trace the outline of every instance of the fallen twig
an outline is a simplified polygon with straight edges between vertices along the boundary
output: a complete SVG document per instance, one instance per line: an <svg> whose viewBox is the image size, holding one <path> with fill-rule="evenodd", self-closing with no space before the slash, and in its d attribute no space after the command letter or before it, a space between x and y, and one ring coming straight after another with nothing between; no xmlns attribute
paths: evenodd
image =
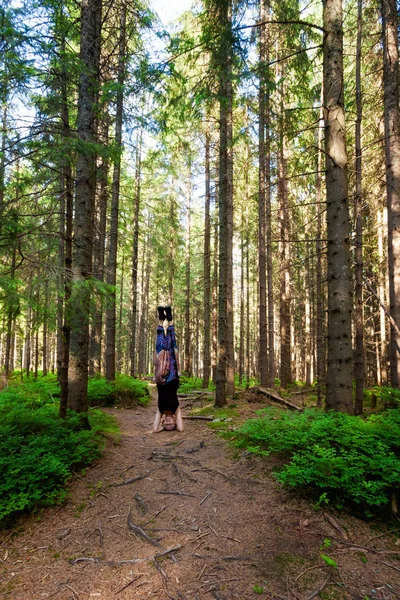
<svg viewBox="0 0 400 600"><path fill-rule="evenodd" d="M393 565L384 561L383 561L385 565L390 567L397 571L400 571L400 568L395 566L396 565Z"/></svg>
<svg viewBox="0 0 400 600"><path fill-rule="evenodd" d="M122 486L131 484L136 482L145 478L150 474L153 472L151 471L150 471L145 474L136 476L136 477L126 480L123 482L111 484L114 487L120 487Z"/></svg>
<svg viewBox="0 0 400 600"><path fill-rule="evenodd" d="M282 404L293 410L302 411L302 408L301 408L290 402L282 398L274 392L272 390L261 387L256 387L251 389L255 391L262 394Z"/></svg>
<svg viewBox="0 0 400 600"><path fill-rule="evenodd" d="M141 575L135 577L124 586L120 589L114 593L116 595L120 593L137 581L141 576Z"/></svg>
<svg viewBox="0 0 400 600"><path fill-rule="evenodd" d="M215 587L211 587L209 590L216 600L223 600L223 598L216 589Z"/></svg>
<svg viewBox="0 0 400 600"><path fill-rule="evenodd" d="M175 472L180 478L182 481L182 476L180 475L183 475L191 481L196 483L199 484L200 482L187 473L182 469L178 467L176 463L172 463L173 468Z"/></svg>
<svg viewBox="0 0 400 600"><path fill-rule="evenodd" d="M147 506L144 501L140 494L137 492L134 497L137 504L139 510L142 514L146 514L148 510L147 507Z"/></svg>
<svg viewBox="0 0 400 600"><path fill-rule="evenodd" d="M216 469L208 467L203 467L199 468L191 469L191 472L197 472L201 471L210 472L214 472L224 477L225 479L227 476L227 474L220 471Z"/></svg>
<svg viewBox="0 0 400 600"><path fill-rule="evenodd" d="M348 540L348 536L346 532L337 519L336 519L331 515L327 513L324 513L323 517L324 516L325 520L329 522L334 529L340 533L345 540Z"/></svg>
<svg viewBox="0 0 400 600"><path fill-rule="evenodd" d="M167 580L168 578L165 572L159 564L155 558L153 561L153 563L158 571L162 577L163 579Z"/></svg>
<svg viewBox="0 0 400 600"><path fill-rule="evenodd" d="M203 504L208 497L212 495L212 492L208 492L201 501L200 500L199 506Z"/></svg>
<svg viewBox="0 0 400 600"><path fill-rule="evenodd" d="M197 581L200 581L201 577L203 576L204 572L207 567L207 565L204 565L197 579Z"/></svg>
<svg viewBox="0 0 400 600"><path fill-rule="evenodd" d="M305 574L311 570L316 569L322 568L326 567L326 564L322 564L324 565L314 565L308 568L299 574L294 580L294 582L296 582Z"/></svg>
<svg viewBox="0 0 400 600"><path fill-rule="evenodd" d="M157 516L163 512L168 506L169 505L166 505L163 507L155 513L155 515L147 522L146 522L145 526L149 524L152 520L157 518Z"/></svg>
<svg viewBox="0 0 400 600"><path fill-rule="evenodd" d="M132 518L132 514L130 510L128 517L128 526L135 534L139 536L146 541L151 544L158 547L160 546L159 542L152 538L139 526L133 523Z"/></svg>
<svg viewBox="0 0 400 600"><path fill-rule="evenodd" d="M153 560L177 551L181 550L181 544L176 546L172 547L154 555L142 558L122 560L120 561L109 561L106 563L110 565L129 564L139 564L145 562L153 561Z"/></svg>
<svg viewBox="0 0 400 600"><path fill-rule="evenodd" d="M155 492L158 494L169 495L186 496L191 497L196 497L196 496L190 493L184 492L163 491L159 491Z"/></svg>
<svg viewBox="0 0 400 600"><path fill-rule="evenodd" d="M226 536L222 534L220 534L221 536L222 537L226 539L234 541L238 543L242 543L242 541L236 538L230 537L231 536Z"/></svg>
<svg viewBox="0 0 400 600"><path fill-rule="evenodd" d="M208 560L221 561L245 561L252 560L253 556L239 556L241 555L235 556L236 555L219 556L205 555L193 554L192 556L196 558Z"/></svg>
<svg viewBox="0 0 400 600"><path fill-rule="evenodd" d="M210 416L199 416L183 415L183 419L198 420L213 421L214 419L214 417Z"/></svg>
<svg viewBox="0 0 400 600"><path fill-rule="evenodd" d="M79 596L77 592L70 586L66 583L63 585L70 590L73 594L74 598L77 597L75 598L79 599Z"/></svg>
<svg viewBox="0 0 400 600"><path fill-rule="evenodd" d="M69 559L69 563L72 565L79 564L77 563L84 562L94 562L98 565L101 559L100 557L79 557L75 559Z"/></svg>
<svg viewBox="0 0 400 600"><path fill-rule="evenodd" d="M310 595L308 596L306 600L312 600L312 598L316 597L324 588L329 581L331 577L330 573L322 585Z"/></svg>

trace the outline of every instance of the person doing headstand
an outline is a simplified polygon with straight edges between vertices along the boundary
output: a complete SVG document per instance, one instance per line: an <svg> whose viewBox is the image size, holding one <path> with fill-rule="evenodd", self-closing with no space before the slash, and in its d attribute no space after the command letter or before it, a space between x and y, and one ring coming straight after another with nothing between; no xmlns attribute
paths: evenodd
<svg viewBox="0 0 400 600"><path fill-rule="evenodd" d="M153 426L153 432L156 433L165 430L169 431L176 429L181 432L183 431L183 422L177 394L177 390L179 386L179 363L178 350L173 322L172 311L170 306L164 307L158 306L159 323L157 329L156 345L154 361L155 373L154 378L157 385L158 393L158 406ZM165 334L163 323L166 319L169 323Z"/></svg>

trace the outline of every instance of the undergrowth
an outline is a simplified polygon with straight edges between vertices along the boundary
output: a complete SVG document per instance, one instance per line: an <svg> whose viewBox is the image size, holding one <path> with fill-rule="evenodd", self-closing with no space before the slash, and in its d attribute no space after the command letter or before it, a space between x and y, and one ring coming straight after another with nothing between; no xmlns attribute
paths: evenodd
<svg viewBox="0 0 400 600"><path fill-rule="evenodd" d="M90 405L102 405L109 406L115 404L139 404L143 406L147 406L150 400L148 385L146 381L140 380L121 374L117 374L115 381L111 382L107 381L104 376L97 376L89 379L88 386L88 399Z"/></svg>
<svg viewBox="0 0 400 600"><path fill-rule="evenodd" d="M99 410L91 409L88 414L91 430L82 430L80 426L80 418L76 413L70 412L65 420L59 418L58 386L54 376L51 375L34 380L28 377L24 382L12 381L9 387L0 392L0 526L12 525L12 519L22 512L32 510L37 507L54 504L64 499L68 493L64 485L70 478L74 471L88 465L101 454L105 443L104 433L116 433L119 429L113 418Z"/></svg>
<svg viewBox="0 0 400 600"><path fill-rule="evenodd" d="M325 413L317 409L308 409L301 413L293 413L274 408L267 408L257 412L260 417L245 422L236 432L236 445L256 454L267 456L271 453L278 453L285 464L274 474L280 482L293 490L304 491L316 499L318 505L331 504L340 508L348 507L368 517L377 512L387 512L393 495L398 493L400 488L400 411L394 409L364 418L333 412Z"/></svg>
<svg viewBox="0 0 400 600"><path fill-rule="evenodd" d="M181 375L179 378L179 393L188 393L192 391L198 390L202 390L202 378L194 377L189 377L185 375ZM207 389L211 391L215 390L215 386L211 380Z"/></svg>

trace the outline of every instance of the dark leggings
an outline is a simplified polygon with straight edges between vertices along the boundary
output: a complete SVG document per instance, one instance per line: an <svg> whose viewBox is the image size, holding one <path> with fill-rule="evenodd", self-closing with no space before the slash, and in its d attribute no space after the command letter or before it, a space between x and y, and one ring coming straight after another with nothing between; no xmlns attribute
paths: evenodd
<svg viewBox="0 0 400 600"><path fill-rule="evenodd" d="M171 411L174 415L179 406L179 401L177 396L177 392L179 385L179 379L175 379L165 384L157 384L158 394L158 408L161 414L167 411Z"/></svg>

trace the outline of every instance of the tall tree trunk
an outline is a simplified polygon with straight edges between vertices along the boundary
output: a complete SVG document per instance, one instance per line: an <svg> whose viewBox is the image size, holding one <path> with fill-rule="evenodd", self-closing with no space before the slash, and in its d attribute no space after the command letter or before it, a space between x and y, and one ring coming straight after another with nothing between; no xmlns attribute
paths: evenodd
<svg viewBox="0 0 400 600"><path fill-rule="evenodd" d="M43 344L42 348L43 364L43 368L42 370L43 376L46 376L48 372L48 313L49 299L49 295L48 282L45 288L44 310L43 319Z"/></svg>
<svg viewBox="0 0 400 600"><path fill-rule="evenodd" d="M352 350L351 327L352 297L351 274L350 267L348 182L347 173L347 159L343 86L343 37L342 0L324 0L323 9L323 23L325 31L324 42L324 101L327 212L328 244L328 351L326 408L347 412L352 412Z"/></svg>
<svg viewBox="0 0 400 600"><path fill-rule="evenodd" d="M269 123L270 119L270 94L269 89L267 86L265 104L265 120L266 124L265 135L265 144L266 152L265 161L266 193L265 197L266 203L266 258L267 280L267 308L268 330L268 378L267 383L268 387L272 388L274 383L275 373L275 339L273 277L272 242L272 221L271 198L271 169L270 165L271 159L271 152L270 129ZM269 27L267 31L266 48L266 62L269 62Z"/></svg>
<svg viewBox="0 0 400 600"><path fill-rule="evenodd" d="M378 268L379 278L379 296L381 303L385 306L387 302L385 291L385 285L387 268L384 252L384 209L378 211L378 248L379 264ZM378 371L378 385L387 385L388 376L387 371L387 347L386 324L386 316L384 310L380 306L379 311L380 337L380 368Z"/></svg>
<svg viewBox="0 0 400 600"><path fill-rule="evenodd" d="M169 224L170 228L169 233L169 241L168 264L168 297L169 305L174 306L174 290L175 268L175 253L176 249L175 244L176 204L175 200L176 186L174 176L172 176L172 187L170 195L169 218Z"/></svg>
<svg viewBox="0 0 400 600"><path fill-rule="evenodd" d="M124 354L125 356L124 348L125 344L123 342L124 337L122 327L123 316L124 298L125 265L125 256L126 255L122 254L121 267L121 271L119 293L119 309L118 320L116 330L116 371L120 372L124 372Z"/></svg>
<svg viewBox="0 0 400 600"><path fill-rule="evenodd" d="M147 343L148 339L147 332L148 313L149 295L149 288L151 265L150 254L148 246L150 241L149 239L150 235L148 233L144 255L145 259L144 270L144 280L141 303L141 313L139 329L139 349L138 372L139 375L147 375ZM147 227L151 227L149 223ZM147 251L145 250L147 245Z"/></svg>
<svg viewBox="0 0 400 600"><path fill-rule="evenodd" d="M239 339L239 361L238 359L239 368L238 372L239 386L243 385L242 384L244 372L244 343L245 339L244 332L244 313L245 309L244 292L244 271L245 267L244 244L244 232L245 228L244 217L244 210L242 210L241 226L240 231L240 255L241 259L240 266L240 313L239 330L240 334Z"/></svg>
<svg viewBox="0 0 400 600"><path fill-rule="evenodd" d="M258 98L259 120L259 138L258 142L259 154L259 177L258 200L258 246L259 268L259 358L259 366L260 382L263 387L268 386L268 369L267 338L267 299L266 266L266 189L267 185L266 172L267 149L266 148L266 97L267 83L266 36L266 29L267 9L265 0L260 0L260 23L264 23L260 27L259 54L259 87Z"/></svg>
<svg viewBox="0 0 400 600"><path fill-rule="evenodd" d="M72 246L73 216L73 186L71 165L68 160L62 165L63 193L65 197L63 204L65 212L65 235L63 226L63 232L64 244L63 255L64 259L63 272L64 300L64 308L62 320L61 343L57 350L62 353L58 359L59 369L60 395L60 417L65 418L67 413L69 386L68 375L69 367L70 345L71 329L70 302L72 290ZM63 107L67 110L65 123L68 125L68 109L66 103Z"/></svg>
<svg viewBox="0 0 400 600"><path fill-rule="evenodd" d="M210 151L210 133L209 126L207 123L207 128L205 136L205 203L204 226L204 253L203 266L204 296L203 300L204 322L203 353L203 379L202 386L204 389L208 388L210 373L210 331L211 309L211 253L210 249L211 237L210 204L211 206L211 192Z"/></svg>
<svg viewBox="0 0 400 600"><path fill-rule="evenodd" d="M5 348L4 369L6 379L12 370L12 358L11 354L12 346L12 333L13 323L15 320L16 313L15 308L13 305L13 299L9 300L9 305L7 311L6 339ZM16 259L16 250L15 245L12 250L11 278L13 280L15 279Z"/></svg>
<svg viewBox="0 0 400 600"><path fill-rule="evenodd" d="M115 380L116 368L116 282L118 239L119 203L122 144L122 131L123 109L125 70L126 22L126 5L124 3L121 10L118 69L118 76L117 80L118 86L116 101L115 138L115 142L118 153L114 163L111 205L110 237L107 273L107 283L112 287L112 291L108 295L108 307L106 313L106 378L109 382Z"/></svg>
<svg viewBox="0 0 400 600"><path fill-rule="evenodd" d="M39 356L39 317L38 312L36 312L34 320L35 326L35 350L34 371L34 377L36 380L38 376ZM39 306L39 294L37 294L37 306Z"/></svg>
<svg viewBox="0 0 400 600"><path fill-rule="evenodd" d="M99 166L97 176L98 198L96 216L97 221L96 232L94 239L93 266L93 276L100 282L104 282L107 217L107 212L109 200L109 158L106 156L101 158L101 162ZM89 374L93 375L102 371L102 361L104 302L103 295L99 293L92 303L92 318L90 344ZM100 135L101 143L108 147L109 137L110 118L108 110L108 106L104 106L105 114L101 122Z"/></svg>
<svg viewBox="0 0 400 600"><path fill-rule="evenodd" d="M30 305L28 308L26 322L25 345L25 368L27 377L30 377L31 363L31 352L32 330L32 310Z"/></svg>
<svg viewBox="0 0 400 600"><path fill-rule="evenodd" d="M78 150L76 176L74 252L74 293L71 297L71 347L69 375L69 406L80 413L86 413L88 408L87 384L88 380L89 330L90 298L89 280L92 274L93 226L94 204L96 181L96 152L93 146L96 140L95 129L96 106L95 102L98 80L99 54L98 50L100 35L99 24L103 0L82 0L81 9L81 37L80 58L82 66L79 82L78 121L78 136L83 148ZM88 419L84 417L81 424L88 427Z"/></svg>
<svg viewBox="0 0 400 600"><path fill-rule="evenodd" d="M132 252L132 273L131 277L132 285L131 329L130 354L130 373L131 377L135 377L136 373L137 359L137 345L136 341L137 333L138 294L137 288L138 276L138 260L139 238L139 223L140 207L141 185L141 156L143 133L143 129L141 126L138 135L135 171L135 187L134 216L134 226Z"/></svg>
<svg viewBox="0 0 400 600"><path fill-rule="evenodd" d="M355 261L356 265L355 282L355 365L354 374L356 383L354 413L358 415L362 414L363 408L365 370L364 347L364 327L363 304L363 246L362 201L362 160L361 137L362 107L361 80L362 23L362 0L358 0L357 35L356 64L356 108L357 112L355 128L355 171L356 179L355 202L355 220L356 224L355 247Z"/></svg>
<svg viewBox="0 0 400 600"><path fill-rule="evenodd" d="M322 246L322 161L323 111L321 106L319 121L316 136L318 150L317 155L316 194L317 224L316 238L316 366L317 388L317 406L322 407L322 394L325 377L325 338L324 334L325 326L325 314L324 289L323 282L324 276ZM324 100L321 96L321 105Z"/></svg>
<svg viewBox="0 0 400 600"><path fill-rule="evenodd" d="M6 149L7 127L7 102L4 102L2 109L2 133L1 140L0 163L0 231L1 233L3 218L4 199L5 187L5 157ZM7 96L5 89L5 98Z"/></svg>
<svg viewBox="0 0 400 600"><path fill-rule="evenodd" d="M399 62L397 5L396 0L382 0L383 52L384 117L385 135L387 207L388 211L388 251L389 285L390 314L398 328L400 327L400 163L399 98ZM392 387L399 387L400 381L400 357L397 349L400 345L400 337L393 326L391 326L390 347L390 363L391 383Z"/></svg>
<svg viewBox="0 0 400 600"><path fill-rule="evenodd" d="M279 204L280 226L280 265L281 269L280 278L280 340L281 346L280 363L280 377L281 385L284 389L292 382L291 364L291 336L292 338L291 299L290 262L289 248L290 232L290 220L288 206L287 171L287 157L286 142L284 132L284 111L283 100L284 90L282 83L280 106L279 131L278 164L278 188Z"/></svg>
<svg viewBox="0 0 400 600"><path fill-rule="evenodd" d="M191 176L191 158L189 154L188 164L187 204L186 211L187 216L186 231L185 267L185 325L184 348L184 371L188 377L192 377L191 338L191 326L190 315L191 293L190 279L191 259L191 251L190 247L191 239L191 197L192 193Z"/></svg>
<svg viewBox="0 0 400 600"><path fill-rule="evenodd" d="M245 366L246 372L246 389L248 389L250 384L250 362L251 358L250 347L251 340L250 339L250 268L249 264L250 244L250 239L249 228L247 228L246 233L246 298L246 362Z"/></svg>
<svg viewBox="0 0 400 600"><path fill-rule="evenodd" d="M311 317L311 291L312 281L310 253L310 248L307 242L305 252L306 252L305 267L305 312L304 316L305 318L304 337L305 365L305 381L307 386L310 386L312 382L312 354Z"/></svg>
<svg viewBox="0 0 400 600"><path fill-rule="evenodd" d="M216 375L218 360L218 259L219 253L218 242L219 240L218 235L219 227L217 206L215 206L214 219L214 237L213 260L213 270L212 293L212 374L213 382L216 383Z"/></svg>
<svg viewBox="0 0 400 600"><path fill-rule="evenodd" d="M218 4L218 16L221 30L219 75L220 117L219 206L219 291L218 314L218 359L216 383L216 406L220 407L226 405L226 396L233 393L232 387L233 335L232 278L233 194L232 186L233 182L232 130L232 0L224 0Z"/></svg>

